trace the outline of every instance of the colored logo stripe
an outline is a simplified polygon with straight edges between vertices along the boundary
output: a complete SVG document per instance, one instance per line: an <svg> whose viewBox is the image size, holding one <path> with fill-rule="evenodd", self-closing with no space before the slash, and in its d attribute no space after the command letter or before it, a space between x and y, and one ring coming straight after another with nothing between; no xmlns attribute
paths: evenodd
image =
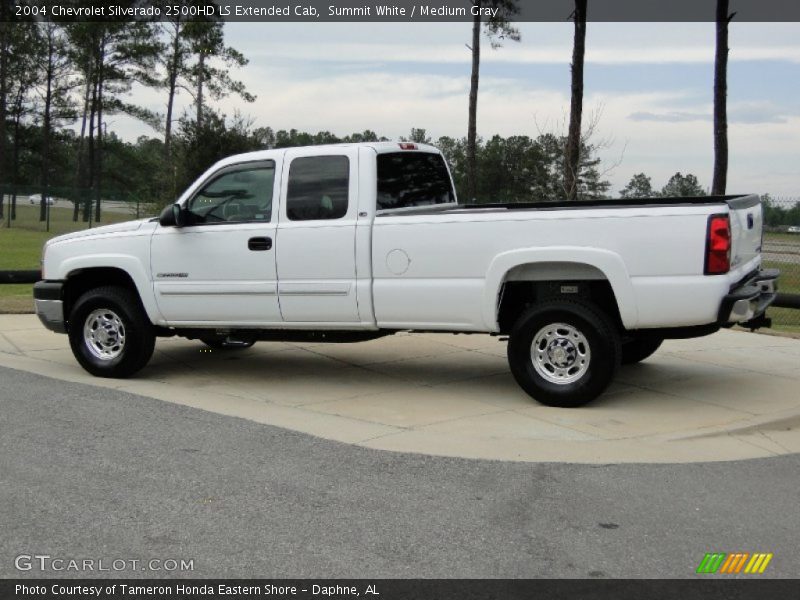
<svg viewBox="0 0 800 600"><path fill-rule="evenodd" d="M726 553L706 553L704 558L701 562L697 569L696 573L716 573L726 556Z"/></svg>
<svg viewBox="0 0 800 600"><path fill-rule="evenodd" d="M763 573L774 555L771 553L758 553L754 554L744 571L746 573Z"/></svg>
<svg viewBox="0 0 800 600"><path fill-rule="evenodd" d="M711 574L719 572L721 574L740 574L742 571L746 574L763 574L773 557L773 553L739 553L706 553L703 559L697 569L695 573Z"/></svg>
<svg viewBox="0 0 800 600"><path fill-rule="evenodd" d="M749 553L733 553L728 555L728 558L725 562L720 570L720 573L726 573L730 574L739 573L750 555Z"/></svg>

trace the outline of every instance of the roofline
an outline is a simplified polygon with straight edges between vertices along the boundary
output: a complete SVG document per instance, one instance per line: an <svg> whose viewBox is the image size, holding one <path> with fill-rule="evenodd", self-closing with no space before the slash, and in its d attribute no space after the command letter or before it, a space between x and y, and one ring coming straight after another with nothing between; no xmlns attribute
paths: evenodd
<svg viewBox="0 0 800 600"><path fill-rule="evenodd" d="M420 151L441 154L440 150L431 144L413 142L393 141L379 141L377 142L359 142L313 145L281 147L282 148L265 148L248 152L232 155L221 159L214 164L219 165L229 164L246 160L256 160L260 158L265 158L265 153L279 154L291 150L311 148L321 150L321 151L340 148L353 148L364 147L373 149L377 153L384 153L394 151L410 151L399 148L400 143L412 143L416 146L413 151Z"/></svg>

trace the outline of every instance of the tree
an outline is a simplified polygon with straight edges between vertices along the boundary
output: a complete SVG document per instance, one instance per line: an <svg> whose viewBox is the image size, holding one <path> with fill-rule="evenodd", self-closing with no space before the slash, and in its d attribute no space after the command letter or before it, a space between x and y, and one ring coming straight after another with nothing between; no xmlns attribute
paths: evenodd
<svg viewBox="0 0 800 600"><path fill-rule="evenodd" d="M587 10L587 0L575 0L575 9L573 13L574 35L573 56L571 68L571 96L570 119L565 151L566 158L564 166L564 188L568 199L573 200L578 199L578 176L580 160L584 81L583 82Z"/></svg>
<svg viewBox="0 0 800 600"><path fill-rule="evenodd" d="M160 24L161 31L167 38L167 43L163 45L159 54L159 62L163 68L165 73L162 85L167 89L167 106L164 129L164 153L168 166L171 161L170 148L171 146L174 104L180 82L180 78L187 75L187 61L191 51L185 31L186 23L182 20L180 12L171 20L166 20Z"/></svg>
<svg viewBox="0 0 800 600"><path fill-rule="evenodd" d="M193 95L196 112L196 125L201 125L206 103L206 92L213 99L218 100L231 94L236 94L247 102L255 102L255 96L249 93L243 83L230 78L229 68L245 66L249 61L238 51L224 44L223 22L193 21L186 25L185 31L190 41L191 50L198 60L191 68L190 73L194 91ZM223 68L213 66L213 59L223 62Z"/></svg>
<svg viewBox="0 0 800 600"><path fill-rule="evenodd" d="M122 112L143 120L153 122L153 115L137 106L124 101L122 97L129 92L133 83L138 82L152 86L156 85L155 70L155 58L161 46L154 36L153 24L144 22L127 23L103 21L97 22L73 24L70 29L72 42L79 56L84 80L87 84L88 124L88 173L83 183L83 188L90 188L93 193L84 198L83 220L89 220L93 195L95 204L94 217L99 221L101 217L101 193L103 166L103 137L108 124L103 119L109 114Z"/></svg>
<svg viewBox="0 0 800 600"><path fill-rule="evenodd" d="M473 201L476 194L477 183L476 179L477 175L476 149L477 139L477 112L480 60L480 47L482 24L482 17L478 14L473 16L472 33L472 45L467 47L471 50L472 55L471 78L470 83L466 156L467 166L467 189L468 201ZM500 40L508 38L514 41L519 41L520 37L519 31L510 24L510 20L519 10L517 0L471 0L473 6L478 8L491 4L492 8L500 10L486 22L486 32L492 41L492 48L500 47Z"/></svg>
<svg viewBox="0 0 800 600"><path fill-rule="evenodd" d="M224 115L208 108L200 124L186 116L179 121L176 143L176 166L179 189L183 189L193 182L198 176L217 161L230 155L265 148L267 128L254 129L250 118L237 114L230 120Z"/></svg>
<svg viewBox="0 0 800 600"><path fill-rule="evenodd" d="M105 151L107 168L105 196L114 200L127 202L131 209L131 214L137 214L135 207L139 207L138 215L145 210L153 212L168 200L164 196L161 182L156 178L145 176L145 174L156 173L163 167L163 143L162 139L140 136L135 143L125 143L112 131L106 136Z"/></svg>
<svg viewBox="0 0 800 600"><path fill-rule="evenodd" d="M429 144L433 141L431 139L427 134L427 130L423 128L416 128L412 127L408 138L400 137L401 141L405 141L423 144Z"/></svg>
<svg viewBox="0 0 800 600"><path fill-rule="evenodd" d="M563 191L564 138L548 133L533 139L527 136L511 136L507 138L497 135L484 142L479 139L476 145L476 153L478 160L478 182L475 199L477 203L491 203L548 202L560 198ZM598 167L600 162L596 154L598 149L584 140L582 144L579 172L579 200L603 198L611 187ZM459 140L443 136L436 142L450 166L457 193L461 199L467 194L466 174L467 168L465 149L467 144L466 137Z"/></svg>
<svg viewBox="0 0 800 600"><path fill-rule="evenodd" d="M668 182L661 191L661 195L665 197L694 197L705 196L706 194L695 175L691 174L682 175L679 171L672 176Z"/></svg>
<svg viewBox="0 0 800 600"><path fill-rule="evenodd" d="M625 188L620 193L621 198L650 198L655 196L658 194L653 190L651 178L647 176L644 173L634 174L633 176Z"/></svg>
<svg viewBox="0 0 800 600"><path fill-rule="evenodd" d="M73 221L78 221L81 202L81 185L88 179L85 157L86 132L90 108L94 64L89 36L91 29L81 24L77 25L73 24L67 30L67 36L69 43L69 55L73 64L82 77L80 84L83 89L80 133L76 145L76 156L72 196L73 206Z"/></svg>
<svg viewBox="0 0 800 600"><path fill-rule="evenodd" d="M764 222L767 227L774 229L790 226L794 226L800 224L800 202L787 201L784 206L780 206L769 194L763 194L761 198L764 216Z"/></svg>
<svg viewBox="0 0 800 600"><path fill-rule="evenodd" d="M236 50L224 46L222 24L209 20L186 20L179 11L174 17L161 23L160 31L165 41L161 46L158 60L164 74L160 84L167 92L166 115L164 121L164 152L167 170L173 172L171 151L176 98L180 91L188 93L193 99L198 123L202 119L206 92L218 99L229 93L237 93L250 103L255 98L247 92L242 83L231 79L226 69L214 69L209 63L209 59L220 58L227 67L245 65L248 61ZM210 4L207 0L181 0L182 4L190 6L202 6ZM174 191L175 184L174 177L171 183Z"/></svg>
<svg viewBox="0 0 800 600"><path fill-rule="evenodd" d="M714 163L712 189L711 193L715 195L724 195L727 187L728 153L727 92L727 71L729 48L728 44L729 24L736 13L729 14L729 0L717 0L716 17L716 45L714 91Z"/></svg>
<svg viewBox="0 0 800 600"><path fill-rule="evenodd" d="M8 34L11 40L8 46L9 53L15 58L7 65L6 102L6 112L11 124L12 150L10 174L12 187L9 215L10 220L16 219L16 207L17 187L20 182L20 159L24 144L30 140L29 131L24 121L33 114L34 106L33 91L38 82L37 55L41 47L41 41L36 24L30 21L15 22Z"/></svg>
<svg viewBox="0 0 800 600"><path fill-rule="evenodd" d="M11 22L12 14L10 2L0 2L0 218L4 217L5 191L4 187L7 175L7 135L6 131L7 109L8 74L8 61L10 45L10 31L13 26Z"/></svg>
<svg viewBox="0 0 800 600"><path fill-rule="evenodd" d="M458 198L462 198L466 197L466 157L465 153L466 145L466 138L457 139L446 136L439 138L436 142L436 146L442 153L449 166ZM482 144L478 139L478 148Z"/></svg>
<svg viewBox="0 0 800 600"><path fill-rule="evenodd" d="M371 142L384 141L388 141L388 138L381 136L380 138L373 130L366 130L359 133L354 133L344 137L341 141L348 143Z"/></svg>
<svg viewBox="0 0 800 600"><path fill-rule="evenodd" d="M40 221L46 220L47 214L46 198L50 195L50 176L51 140L53 136L53 129L64 119L74 117L70 99L68 95L74 85L69 76L72 70L70 60L67 54L67 41L62 27L54 22L45 22L39 25L44 43L40 55L39 69L41 73L40 95L43 105L42 111L41 186Z"/></svg>

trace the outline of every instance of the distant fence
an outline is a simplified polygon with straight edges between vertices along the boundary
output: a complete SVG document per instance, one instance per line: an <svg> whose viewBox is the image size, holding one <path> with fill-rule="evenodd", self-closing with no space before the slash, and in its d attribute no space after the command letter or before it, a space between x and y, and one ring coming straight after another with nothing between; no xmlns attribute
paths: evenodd
<svg viewBox="0 0 800 600"><path fill-rule="evenodd" d="M774 307L767 311L777 327L800 333L800 280L800 197L765 198L764 207L764 242L761 250L765 267L776 268L782 272L779 281L779 295Z"/></svg>
<svg viewBox="0 0 800 600"><path fill-rule="evenodd" d="M14 186L0 184L2 195L0 202L0 228L17 228L61 234L93 227L98 225L154 216L159 208L148 198L142 198L132 193L121 191L112 191L102 192L99 209L94 190L70 188L51 188L43 204L41 189L29 186Z"/></svg>

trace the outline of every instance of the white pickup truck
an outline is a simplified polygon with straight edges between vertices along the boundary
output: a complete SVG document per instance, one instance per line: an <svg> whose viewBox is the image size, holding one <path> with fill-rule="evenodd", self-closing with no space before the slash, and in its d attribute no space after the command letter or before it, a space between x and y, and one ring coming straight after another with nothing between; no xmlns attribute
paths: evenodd
<svg viewBox="0 0 800 600"><path fill-rule="evenodd" d="M180 335L220 348L246 347L260 340L312 340L343 342L367 340L401 331L479 333L507 336L510 370L522 388L540 403L565 407L582 405L604 392L621 363L637 362L653 354L664 339L703 336L738 322L752 328L770 325L764 311L775 297L777 270L761 270L762 210L758 196L744 196L496 205L458 205L447 163L437 149L423 144L386 142L268 150L229 157L210 168L159 218L112 225L56 237L43 248L43 279L33 288L37 312L45 327L68 335L76 359L92 375L125 378L144 368L153 353L155 337Z"/></svg>

